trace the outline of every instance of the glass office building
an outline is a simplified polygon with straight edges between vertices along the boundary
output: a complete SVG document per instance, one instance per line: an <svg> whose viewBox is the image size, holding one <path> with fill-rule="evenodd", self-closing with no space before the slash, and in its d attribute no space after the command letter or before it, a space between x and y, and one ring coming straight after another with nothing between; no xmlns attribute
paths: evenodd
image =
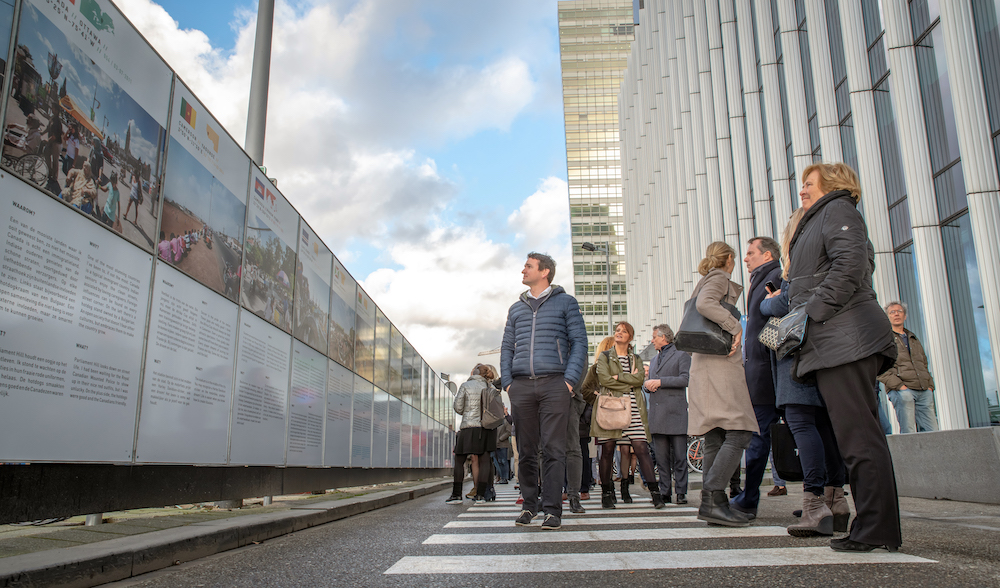
<svg viewBox="0 0 1000 588"><path fill-rule="evenodd" d="M598 342L609 334L608 287L608 271L611 275L611 302L614 321L626 318L626 301L624 239L619 141L618 94L634 34L632 0L570 0L558 2L558 12L568 170L569 198L573 253L575 292L585 318L592 353ZM581 246L585 241L594 244L597 251L585 251Z"/></svg>
<svg viewBox="0 0 1000 588"><path fill-rule="evenodd" d="M724 239L743 256L749 239L757 234L778 237L796 206L802 170L814 161L845 161L858 171L863 186L862 209L876 253L875 285L881 304L900 299L910 306L906 325L923 341L937 386L935 393L939 421L943 429L996 425L1000 419L996 367L1000 360L1000 80L999 0L814 0L645 0L638 14L633 44L619 98L626 271L629 315L642 341L659 322L675 325L698 277L696 267L708 242Z"/></svg>

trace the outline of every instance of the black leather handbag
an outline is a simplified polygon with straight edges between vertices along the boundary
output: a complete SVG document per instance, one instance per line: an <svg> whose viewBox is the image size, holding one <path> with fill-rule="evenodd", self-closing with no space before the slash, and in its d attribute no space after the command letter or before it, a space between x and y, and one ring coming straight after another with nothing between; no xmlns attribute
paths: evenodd
<svg viewBox="0 0 1000 588"><path fill-rule="evenodd" d="M674 344L677 349L685 352L727 356L732 349L733 335L724 329L717 323L702 316L698 311L696 305L697 297L693 297L685 303L681 323L675 336ZM741 317L741 313L734 305L724 302L720 302L721 306L731 313L738 321Z"/></svg>

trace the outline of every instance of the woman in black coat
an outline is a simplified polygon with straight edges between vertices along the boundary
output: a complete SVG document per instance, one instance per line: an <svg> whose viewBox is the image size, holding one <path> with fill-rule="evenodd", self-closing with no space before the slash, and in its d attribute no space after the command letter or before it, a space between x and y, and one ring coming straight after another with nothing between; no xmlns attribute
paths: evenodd
<svg viewBox="0 0 1000 588"><path fill-rule="evenodd" d="M844 163L811 165L805 169L800 197L805 211L790 241L790 262L788 270L790 309L803 305L808 316L805 341L796 356L792 372L797 379L815 381L827 409L846 466L857 513L847 537L830 541L833 550L866 552L881 546L895 552L901 543L898 502L891 458L877 415L875 394L876 376L894 364L896 350L889 321L877 302L872 285L874 254L863 218L856 207L861 195L857 174Z"/></svg>
<svg viewBox="0 0 1000 588"><path fill-rule="evenodd" d="M796 357L789 355L778 360L772 352L771 357L776 408L784 412L785 420L794 439L803 475L803 504L800 521L786 528L790 535L801 537L824 535L847 531L850 517L850 509L844 496L845 468L826 406L815 384L796 382L791 376ZM781 249L781 258L783 270L781 288L767 295L759 306L762 316L784 317L788 312L788 294L787 269L790 265L789 252L790 241L807 209L801 206L792 215L783 233Z"/></svg>

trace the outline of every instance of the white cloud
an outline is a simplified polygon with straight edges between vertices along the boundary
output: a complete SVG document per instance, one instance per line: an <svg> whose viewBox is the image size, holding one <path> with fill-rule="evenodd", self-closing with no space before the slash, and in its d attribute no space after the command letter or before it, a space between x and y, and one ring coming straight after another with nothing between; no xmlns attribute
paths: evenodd
<svg viewBox="0 0 1000 588"><path fill-rule="evenodd" d="M508 227L519 233L515 246L494 240L481 222L468 227L438 226L417 241L399 244L389 249L392 260L400 269L379 269L363 280L363 286L391 321L401 329L436 370L462 375L459 381L480 361L499 366L499 354L481 358L476 354L500 346L508 309L525 288L519 281L526 254L529 250L547 251L557 260L557 283L573 293L571 264L568 240L569 224L566 183L556 178L548 178L542 182L538 190L524 200L520 208L508 218Z"/></svg>
<svg viewBox="0 0 1000 588"><path fill-rule="evenodd" d="M488 3L453 0L305 0L277 3L273 39L265 163L283 192L342 261L352 261L364 242L382 251L388 266L362 279L363 287L436 370L464 376L478 360L477 352L499 346L507 310L522 290L519 273L528 250L548 251L558 262L557 282L573 292L566 183L554 178L546 179L500 227L488 218L464 227L443 219L463 213L448 208L463 187L439 171L435 162L420 153L421 146L446 144L486 130L505 131L525 111L560 107L558 44L554 23L555 4L528 0ZM244 137L256 16L251 12L239 12L232 24L237 32L234 47L214 47L202 31L182 29L161 7L148 0L117 0L117 4L237 141Z"/></svg>

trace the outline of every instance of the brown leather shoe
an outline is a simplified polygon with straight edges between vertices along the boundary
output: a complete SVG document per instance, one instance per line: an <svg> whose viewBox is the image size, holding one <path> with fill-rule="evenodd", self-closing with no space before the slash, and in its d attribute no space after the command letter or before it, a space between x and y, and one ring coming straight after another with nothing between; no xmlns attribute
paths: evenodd
<svg viewBox="0 0 1000 588"><path fill-rule="evenodd" d="M780 496L787 495L787 490L785 486L774 486L774 488L768 492L768 496Z"/></svg>

